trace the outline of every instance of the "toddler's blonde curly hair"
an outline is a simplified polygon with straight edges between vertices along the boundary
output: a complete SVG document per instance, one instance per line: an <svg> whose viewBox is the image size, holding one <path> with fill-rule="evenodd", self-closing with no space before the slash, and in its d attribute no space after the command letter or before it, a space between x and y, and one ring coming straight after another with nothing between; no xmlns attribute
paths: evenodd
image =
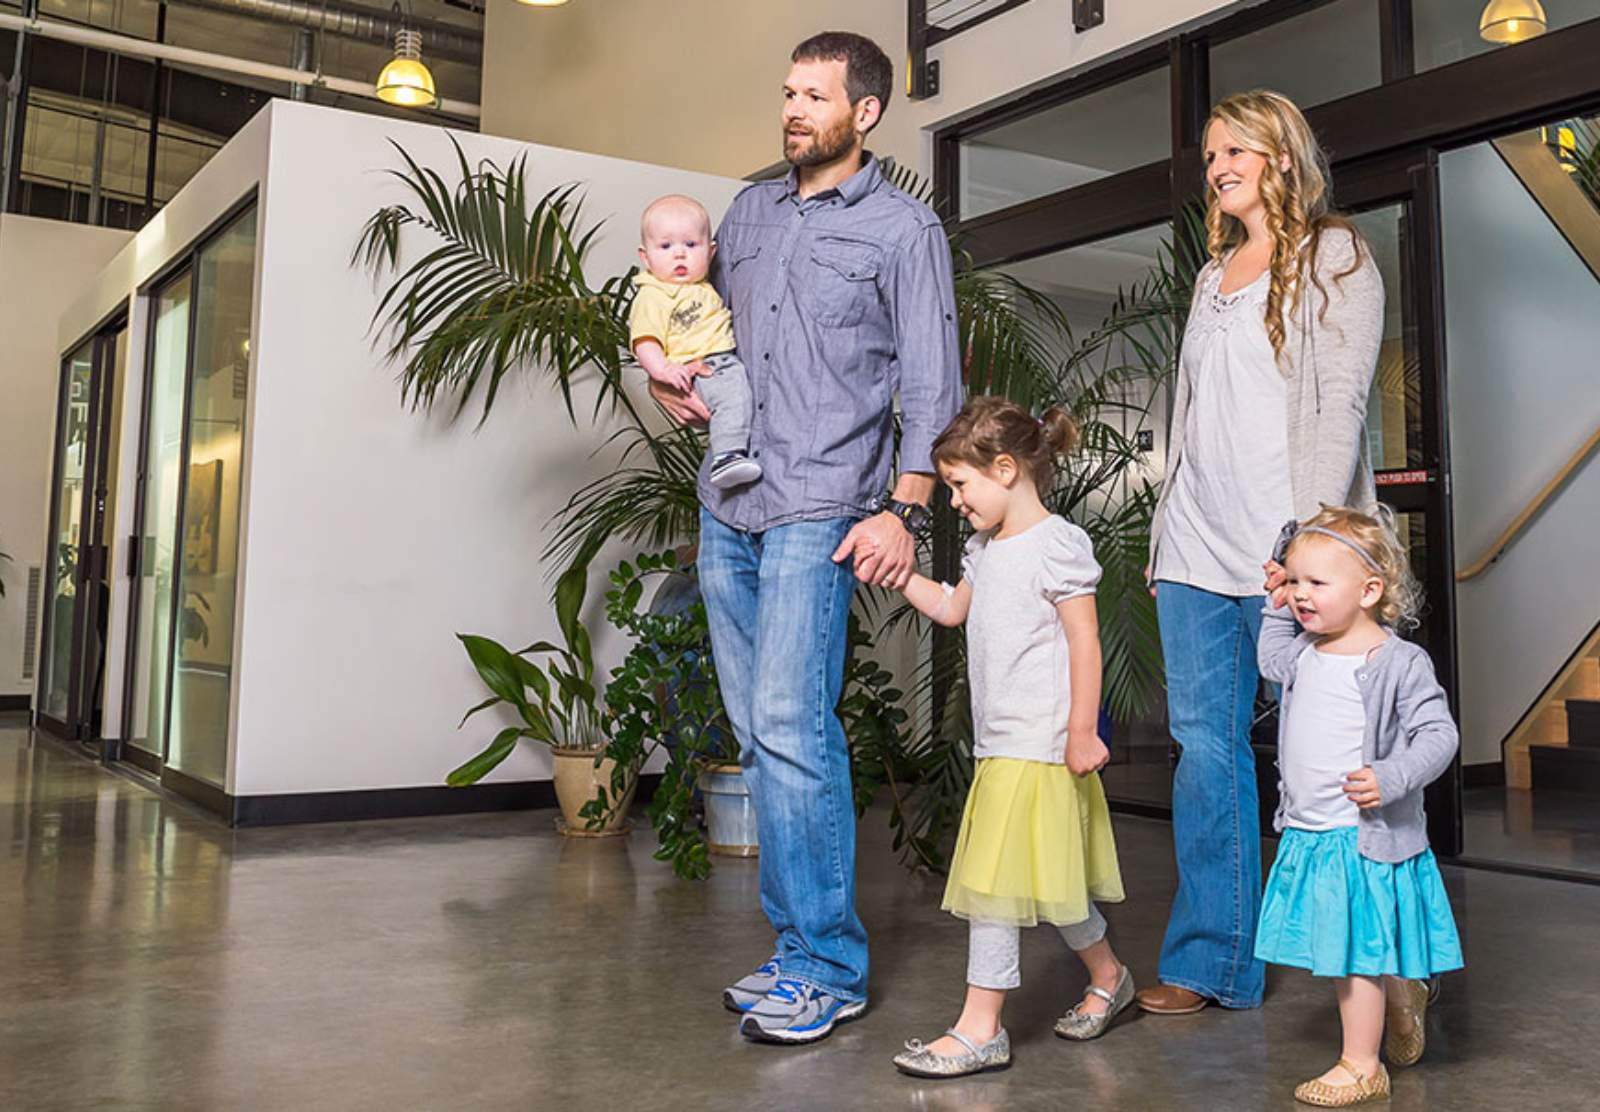
<svg viewBox="0 0 1600 1112"><path fill-rule="evenodd" d="M1371 558L1383 583L1383 592L1376 608L1376 616L1382 624L1405 632L1418 626L1423 602L1422 589L1411 569L1407 551L1399 539L1395 515L1389 507L1380 505L1376 517L1348 507L1324 507L1319 513L1301 524L1301 530L1290 542L1286 554L1307 541L1320 540L1326 543L1337 543L1308 530L1321 529L1338 534L1349 541Z"/></svg>

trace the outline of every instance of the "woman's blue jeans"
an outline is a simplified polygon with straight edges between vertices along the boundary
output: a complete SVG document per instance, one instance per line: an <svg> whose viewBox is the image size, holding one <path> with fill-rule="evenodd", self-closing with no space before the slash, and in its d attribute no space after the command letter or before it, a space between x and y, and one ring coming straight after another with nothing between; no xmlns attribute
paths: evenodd
<svg viewBox="0 0 1600 1112"><path fill-rule="evenodd" d="M732 529L702 510L698 569L722 697L741 747L741 760L758 822L761 903L775 933L782 972L849 1001L866 999L868 966L867 934L855 910L855 820L849 754L836 710L842 687L854 577L851 563L835 564L831 556L854 522L848 519L797 522L754 534Z"/></svg>
<svg viewBox="0 0 1600 1112"><path fill-rule="evenodd" d="M1157 609L1166 668L1170 730L1182 749L1173 784L1173 833L1179 880L1160 956L1160 983L1185 988L1234 1008L1258 1007L1264 991L1264 964L1254 958L1254 941L1262 894L1257 785L1249 735L1259 678L1257 652L1264 596L1222 596L1192 586L1163 581L1157 584Z"/></svg>

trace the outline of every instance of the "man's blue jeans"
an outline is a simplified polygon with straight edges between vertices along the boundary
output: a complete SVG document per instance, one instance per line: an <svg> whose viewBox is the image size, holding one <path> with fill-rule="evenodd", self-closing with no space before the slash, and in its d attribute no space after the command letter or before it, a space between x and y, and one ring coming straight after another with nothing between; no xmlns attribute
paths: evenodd
<svg viewBox="0 0 1600 1112"><path fill-rule="evenodd" d="M1256 1007L1262 1002L1265 966L1253 956L1261 898L1260 836L1254 759L1248 738L1259 679L1257 649L1264 598L1224 596L1186 585L1163 581L1157 584L1157 609L1167 677L1170 730L1182 749L1173 784L1173 831L1179 882L1161 952L1158 975L1161 983L1189 989L1233 1008Z"/></svg>
<svg viewBox="0 0 1600 1112"><path fill-rule="evenodd" d="M836 564L830 558L854 522L848 519L797 522L755 534L734 530L702 510L698 568L722 696L741 747L741 759L756 815L760 845L760 891L763 908L775 931L782 972L849 1001L866 999L868 964L867 934L855 910L855 819L847 744L835 711L842 689L849 614L855 581L850 563Z"/></svg>

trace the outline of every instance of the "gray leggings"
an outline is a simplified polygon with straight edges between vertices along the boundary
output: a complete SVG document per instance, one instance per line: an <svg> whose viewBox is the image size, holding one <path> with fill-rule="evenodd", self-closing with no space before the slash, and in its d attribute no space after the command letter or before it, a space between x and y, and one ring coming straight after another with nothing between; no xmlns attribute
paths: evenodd
<svg viewBox="0 0 1600 1112"><path fill-rule="evenodd" d="M1009 924L975 919L969 921L969 958L967 984L977 987L998 990L1014 989L1020 986L1020 928ZM1091 900L1087 919L1078 923L1056 927L1072 951L1083 951L1105 938L1107 923Z"/></svg>

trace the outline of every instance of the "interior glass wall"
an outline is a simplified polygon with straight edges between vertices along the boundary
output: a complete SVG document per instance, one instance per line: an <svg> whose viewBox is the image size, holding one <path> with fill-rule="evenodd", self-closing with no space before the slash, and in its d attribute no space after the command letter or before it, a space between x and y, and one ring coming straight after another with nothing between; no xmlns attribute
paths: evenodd
<svg viewBox="0 0 1600 1112"><path fill-rule="evenodd" d="M1209 52L1213 101L1231 93L1266 87L1284 94L1306 109L1380 84L1382 80L1378 0L1333 0L1308 12L1236 38L1215 43Z"/></svg>
<svg viewBox="0 0 1600 1112"><path fill-rule="evenodd" d="M53 530L49 539L47 640L42 656L41 713L64 723L69 718L76 606L81 583L80 564L88 454L90 441L95 339L91 338L68 357L56 456Z"/></svg>
<svg viewBox="0 0 1600 1112"><path fill-rule="evenodd" d="M960 214L965 219L1104 178L1115 173L1161 161L1169 155L1171 139L1170 69L1164 66L963 140L961 153Z"/></svg>
<svg viewBox="0 0 1600 1112"><path fill-rule="evenodd" d="M179 616L174 637L168 763L190 777L222 788L226 775L238 568L242 450L249 382L249 340L252 314L256 219L253 209L202 248L199 255L186 426L187 449L181 478L183 499L180 517L176 600Z"/></svg>
<svg viewBox="0 0 1600 1112"><path fill-rule="evenodd" d="M143 513L139 542L134 661L131 674L133 701L126 742L159 757L164 755L167 669L172 633L179 479L182 452L183 406L193 275L187 268L152 295L151 361L146 398L145 456L141 464L140 482Z"/></svg>
<svg viewBox="0 0 1600 1112"><path fill-rule="evenodd" d="M1478 24L1485 5L1474 0L1411 0L1416 71L1421 72L1505 47L1483 39ZM1541 5L1546 17L1548 30L1554 31L1600 17L1600 0L1545 0Z"/></svg>

